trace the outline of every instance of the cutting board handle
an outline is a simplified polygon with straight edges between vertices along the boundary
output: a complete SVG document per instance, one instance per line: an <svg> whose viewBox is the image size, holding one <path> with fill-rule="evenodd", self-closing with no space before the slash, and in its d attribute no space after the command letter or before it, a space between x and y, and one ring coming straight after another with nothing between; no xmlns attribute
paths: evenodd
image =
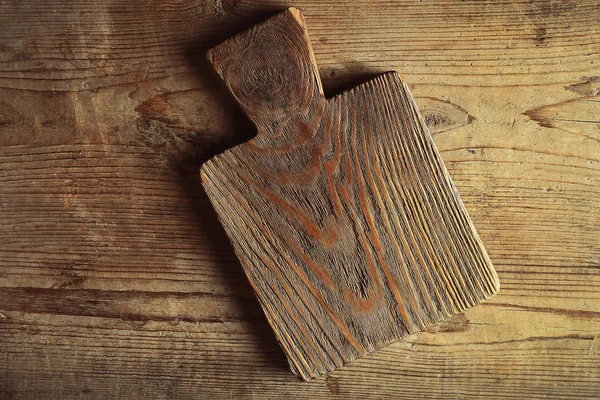
<svg viewBox="0 0 600 400"><path fill-rule="evenodd" d="M273 130L272 128L297 115L307 115L325 102L321 82L302 14L298 9L291 8L246 32L240 34L209 50L207 58L224 81L229 90L251 120L257 125L259 132Z"/></svg>

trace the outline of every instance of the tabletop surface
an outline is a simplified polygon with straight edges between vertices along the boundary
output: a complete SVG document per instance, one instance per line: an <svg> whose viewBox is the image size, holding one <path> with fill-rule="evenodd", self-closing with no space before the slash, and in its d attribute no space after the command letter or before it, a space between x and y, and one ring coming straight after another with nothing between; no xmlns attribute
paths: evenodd
<svg viewBox="0 0 600 400"><path fill-rule="evenodd" d="M600 7L597 1L353 1L163 0L57 1L25 0L0 3L0 398L153 398L176 399L209 398L286 398L579 399L600 397ZM327 96L332 96L385 71L397 70L408 84L500 277L501 292L490 301L313 381L303 384L294 378L198 179L198 169L206 159L254 136L254 130L204 59L208 48L291 5L303 9Z"/></svg>

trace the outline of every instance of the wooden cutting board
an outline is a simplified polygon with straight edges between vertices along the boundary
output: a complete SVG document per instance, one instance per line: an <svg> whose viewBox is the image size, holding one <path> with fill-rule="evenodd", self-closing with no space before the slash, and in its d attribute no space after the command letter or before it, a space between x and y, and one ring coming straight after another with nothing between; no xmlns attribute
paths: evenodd
<svg viewBox="0 0 600 400"><path fill-rule="evenodd" d="M257 137L210 159L201 169L202 182L271 325L288 358L293 373L306 381L471 307L494 295L499 290L499 280L407 87L398 74L391 71L332 99L325 98L301 11L292 8L210 50L207 56L249 118L256 124Z"/></svg>

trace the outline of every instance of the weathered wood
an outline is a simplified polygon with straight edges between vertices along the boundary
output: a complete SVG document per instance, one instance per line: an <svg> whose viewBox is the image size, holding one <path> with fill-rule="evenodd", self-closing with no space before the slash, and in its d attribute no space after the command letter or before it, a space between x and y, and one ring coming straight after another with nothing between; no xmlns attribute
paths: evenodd
<svg viewBox="0 0 600 400"><path fill-rule="evenodd" d="M198 182L197 170L205 159L253 136L253 130L203 58L209 48L289 6L290 2L255 0L163 0L59 1L23 0L0 3L0 399L366 399L597 399L600 392L600 273L600 143L597 129L600 101L600 34L598 1L357 1L300 0L294 3L304 10L325 92L336 93L375 73L401 70L500 277L502 289L497 296L457 317L391 345L307 384L294 378L210 204Z"/></svg>
<svg viewBox="0 0 600 400"><path fill-rule="evenodd" d="M431 136L407 88L397 73L388 73L326 101L301 12L292 8L210 50L208 58L248 117L256 124L258 134L254 139L217 155L201 167L202 182L213 204L295 374L305 381L324 374L346 363L469 308L494 295L499 289L498 277L436 149Z"/></svg>

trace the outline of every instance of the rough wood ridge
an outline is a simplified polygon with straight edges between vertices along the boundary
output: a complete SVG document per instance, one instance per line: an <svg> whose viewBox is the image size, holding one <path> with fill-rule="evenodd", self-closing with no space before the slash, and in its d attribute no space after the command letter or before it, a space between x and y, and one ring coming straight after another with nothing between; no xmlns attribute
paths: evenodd
<svg viewBox="0 0 600 400"><path fill-rule="evenodd" d="M210 50L208 57L241 107L258 128L256 138L215 157L202 166L201 176L206 191L228 235L295 374L306 380L326 373L354 359L476 305L499 290L497 275L434 145L427 128L407 88L397 73L389 72L331 99L325 99L301 12L290 9Z"/></svg>

